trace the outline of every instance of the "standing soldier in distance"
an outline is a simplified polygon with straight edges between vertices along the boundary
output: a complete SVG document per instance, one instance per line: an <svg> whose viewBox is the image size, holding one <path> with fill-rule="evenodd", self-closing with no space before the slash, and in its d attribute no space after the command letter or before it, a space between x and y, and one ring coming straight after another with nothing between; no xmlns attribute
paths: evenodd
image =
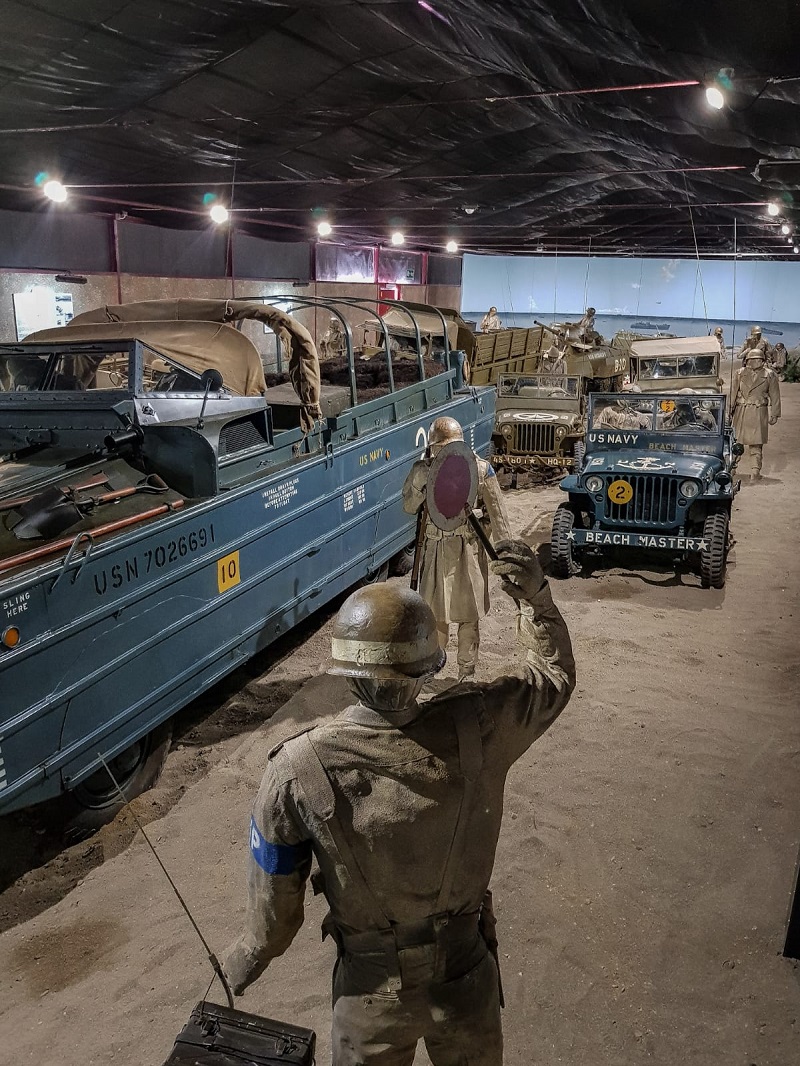
<svg viewBox="0 0 800 1066"><path fill-rule="evenodd" d="M289 945L302 924L305 889L313 853L321 870L314 888L324 893L331 910L322 928L335 939L338 952L333 984L332 1066L412 1066L418 1041L423 1039L433 1066L502 1066L501 994L489 884L501 825L504 785L508 770L564 709L576 682L569 634L533 552L520 541L497 543L498 560L490 565L518 606L517 634L527 660L520 670L487 683L459 686L420 705L416 701L424 682L445 664L433 615L421 596L399 585L371 585L353 594L342 607L332 629L333 673L346 676L356 703L327 723L305 731L271 751L252 814L246 926L222 965L238 995Z"/></svg>
<svg viewBox="0 0 800 1066"><path fill-rule="evenodd" d="M753 461L755 479L760 479L763 459L763 446L768 440L768 427L775 424L781 415L780 391L777 374L766 366L763 352L758 347L745 352L746 364L736 372L731 392L731 406L735 436L738 442L747 446Z"/></svg>
<svg viewBox="0 0 800 1066"><path fill-rule="evenodd" d="M419 590L436 617L441 648L447 647L450 623L457 625L458 639L457 661L459 681L471 677L476 669L480 642L479 621L489 610L487 556L466 521L453 532L442 531L429 521L424 523ZM463 441L463 431L456 419L441 416L431 424L428 440L428 457L414 463L404 483L402 493L404 511L415 515L426 506L426 483L431 461L443 445L454 440ZM478 468L478 494L476 506L484 511L494 540L507 539L510 533L495 472L489 463L476 456Z"/></svg>
<svg viewBox="0 0 800 1066"><path fill-rule="evenodd" d="M502 329L502 325L498 315L496 306L492 306L483 318L480 325L480 330L484 333L498 331Z"/></svg>
<svg viewBox="0 0 800 1066"><path fill-rule="evenodd" d="M713 331L713 335L718 342L720 350L720 354L722 358L726 358L726 348L724 340L724 333L722 327L718 326Z"/></svg>
<svg viewBox="0 0 800 1066"><path fill-rule="evenodd" d="M765 364L769 362L771 349L769 343L762 337L762 329L760 325L753 325L747 338L742 346L740 353L741 360L743 365L746 363L749 352L760 351Z"/></svg>

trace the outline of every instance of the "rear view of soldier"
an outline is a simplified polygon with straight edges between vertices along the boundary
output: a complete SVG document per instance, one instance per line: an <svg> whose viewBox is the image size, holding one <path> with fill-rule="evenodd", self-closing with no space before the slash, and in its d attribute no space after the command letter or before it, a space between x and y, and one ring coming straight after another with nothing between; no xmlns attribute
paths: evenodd
<svg viewBox="0 0 800 1066"><path fill-rule="evenodd" d="M333 629L333 673L345 675L357 702L331 721L292 738L271 752L252 815L248 905L244 933L228 952L224 967L238 995L288 946L303 922L303 899L314 853L330 912L323 927L336 941L338 952L333 989L333 1066L411 1066L419 1039L424 1041L433 1066L500 1066L502 1059L499 979L489 885L501 823L505 778L510 767L563 711L576 681L569 634L534 555L522 541L503 541L492 568L518 606L518 638L528 657L522 670L486 684L461 684L422 704L416 703L423 684L445 664L434 617L425 600L409 589L391 585L369 586L353 594L341 608Z"/></svg>

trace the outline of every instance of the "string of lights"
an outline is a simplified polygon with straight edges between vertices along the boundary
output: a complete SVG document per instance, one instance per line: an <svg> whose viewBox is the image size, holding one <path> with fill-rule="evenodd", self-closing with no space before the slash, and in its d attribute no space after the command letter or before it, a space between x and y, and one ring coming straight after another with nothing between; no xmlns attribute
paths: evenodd
<svg viewBox="0 0 800 1066"><path fill-rule="evenodd" d="M365 177L293 177L244 179L236 187L319 186L348 188L370 185L381 179L393 182L475 182L550 179L567 176L575 179L664 174L691 175L744 171L745 165L725 165L613 169L603 168L563 171L476 172L464 174L412 175L395 173ZM233 208L223 192L207 191L202 195L202 209L123 199L100 195L104 192L124 193L129 190L208 189L209 183L190 181L169 182L65 183L55 176L43 172L36 175L33 185L54 204L65 204L73 194L82 199L150 211L166 211L198 216L204 214L217 226L231 225L233 215L248 222L256 221L252 216L280 210L262 206ZM418 107L433 103L439 106L481 102L491 103L615 93L701 87L709 108L719 110L730 107L730 96L735 90L742 91L744 83L736 85L733 68L722 68L716 73L693 79L533 92L435 101L418 101L384 105L386 109ZM781 233L798 255L797 238L784 205L777 201L755 201L715 204L696 202L693 207L765 207L768 220L779 224ZM314 225L318 239L335 239L335 229L342 235L347 227L342 219L356 209L345 207L338 228L333 212L315 211ZM612 205L614 210L666 210L680 205L662 202L654 204ZM403 229L393 227L388 234L392 246L399 247L406 243L407 235ZM769 78L755 96L753 103L773 84L800 79L790 76ZM450 255L459 251L459 242L452 233L442 243ZM270 219L268 224L296 231L309 228ZM480 210L480 204L463 204L460 211L470 217ZM229 188L228 180L210 183L212 189ZM441 231L447 223L414 228ZM455 228L473 228L470 222L459 222ZM492 227L503 229L502 224L493 221ZM501 206L494 212L502 214L505 209ZM597 210L589 204L584 210Z"/></svg>

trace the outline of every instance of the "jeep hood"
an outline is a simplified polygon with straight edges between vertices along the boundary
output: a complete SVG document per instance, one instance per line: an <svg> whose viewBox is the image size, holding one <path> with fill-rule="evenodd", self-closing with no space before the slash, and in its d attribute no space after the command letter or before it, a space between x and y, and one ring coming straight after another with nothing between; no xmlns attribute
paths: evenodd
<svg viewBox="0 0 800 1066"><path fill-rule="evenodd" d="M699 453L675 453L659 451L625 450L588 455L581 471L581 477L591 474L618 474L622 476L638 474L674 475L689 478L702 478L707 474L715 475L723 466L722 459L716 455Z"/></svg>
<svg viewBox="0 0 800 1066"><path fill-rule="evenodd" d="M556 423L570 426L581 421L581 416L575 412L541 411L532 411L505 409L496 410L496 421L497 425L519 423Z"/></svg>

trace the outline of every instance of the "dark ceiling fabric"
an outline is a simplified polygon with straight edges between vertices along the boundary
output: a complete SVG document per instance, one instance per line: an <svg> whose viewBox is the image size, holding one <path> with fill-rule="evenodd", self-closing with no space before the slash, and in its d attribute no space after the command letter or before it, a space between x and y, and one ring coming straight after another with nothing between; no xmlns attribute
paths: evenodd
<svg viewBox="0 0 800 1066"><path fill-rule="evenodd" d="M124 273L159 276L216 278L226 276L227 234L219 230L201 231L170 229L127 220L119 224L119 270Z"/></svg>
<svg viewBox="0 0 800 1066"><path fill-rule="evenodd" d="M234 278L260 280L264 279L287 280L307 282L311 277L311 247L309 243L286 243L260 240L245 233L237 232L233 234L232 265Z"/></svg>
<svg viewBox="0 0 800 1066"><path fill-rule="evenodd" d="M121 207L163 223L204 227L202 194L211 189L227 202L236 160L235 204L237 228L273 241L303 241L313 234L314 208L330 212L337 239L369 244L386 241L392 227L402 226L411 247L436 249L452 236L466 250L495 252L570 251L593 251L689 254L695 249L686 196L692 201L701 252L729 252L737 217L740 247L771 251L787 249L756 206L733 206L783 195L792 221L800 167L756 168L761 159L800 158L800 81L765 86L767 77L800 74L800 14L796 0L646 3L642 0L428 0L440 18L410 0L333 0L287 3L258 0L130 0L6 0L0 58L0 129L107 123L106 128L53 133L0 133L4 173L0 207L27 208L39 201L28 189L41 170L75 184L204 182L198 187L116 188L94 192L108 201L81 201L81 209ZM700 88L492 102L487 97L702 77L723 67L735 67L734 111L708 111ZM742 165L743 171L681 174L679 168Z"/></svg>
<svg viewBox="0 0 800 1066"><path fill-rule="evenodd" d="M108 219L60 213L54 205L35 212L0 211L0 269L106 272L112 270L110 231Z"/></svg>

